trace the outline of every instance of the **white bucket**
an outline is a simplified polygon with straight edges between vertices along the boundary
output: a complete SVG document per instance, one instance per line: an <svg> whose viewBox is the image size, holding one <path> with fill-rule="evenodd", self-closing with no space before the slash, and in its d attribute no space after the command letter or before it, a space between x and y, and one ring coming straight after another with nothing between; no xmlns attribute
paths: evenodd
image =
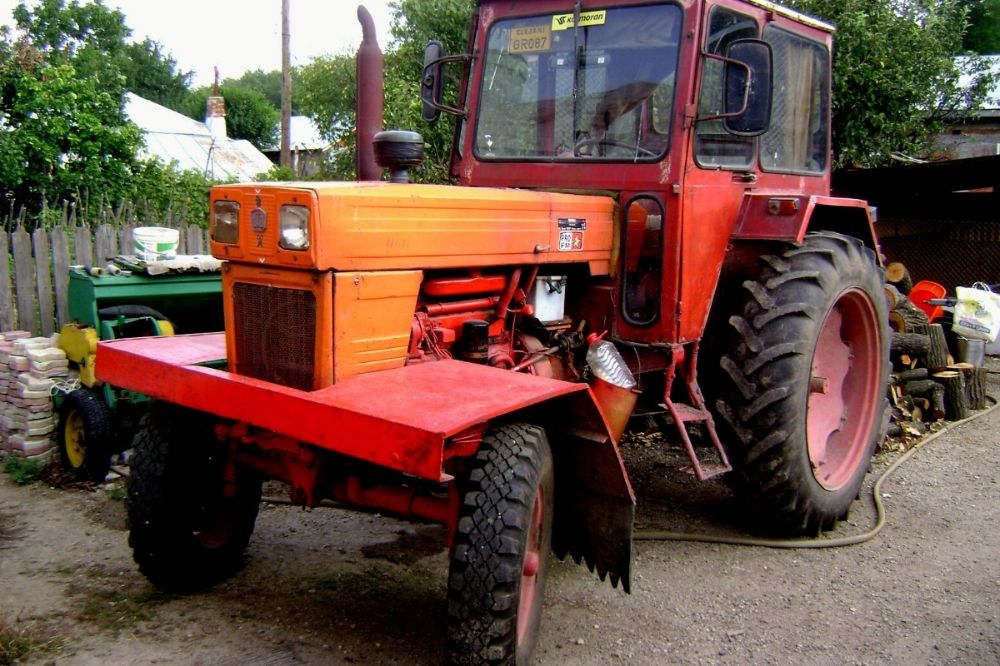
<svg viewBox="0 0 1000 666"><path fill-rule="evenodd" d="M147 262L175 258L179 240L179 232L175 229L160 227L138 227L133 230L134 248L136 256L140 259Z"/></svg>

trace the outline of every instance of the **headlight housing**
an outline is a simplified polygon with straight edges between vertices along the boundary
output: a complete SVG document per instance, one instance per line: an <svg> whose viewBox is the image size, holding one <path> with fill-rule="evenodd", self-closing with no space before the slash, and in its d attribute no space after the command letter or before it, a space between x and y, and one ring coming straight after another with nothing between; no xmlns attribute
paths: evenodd
<svg viewBox="0 0 1000 666"><path fill-rule="evenodd" d="M211 236L214 241L227 244L237 244L239 239L239 215L240 207L238 202L225 200L218 200L214 202L212 213Z"/></svg>
<svg viewBox="0 0 1000 666"><path fill-rule="evenodd" d="M301 251L309 248L310 242L310 210L307 206L293 205L283 205L281 209L279 218L280 234L279 245L284 249Z"/></svg>

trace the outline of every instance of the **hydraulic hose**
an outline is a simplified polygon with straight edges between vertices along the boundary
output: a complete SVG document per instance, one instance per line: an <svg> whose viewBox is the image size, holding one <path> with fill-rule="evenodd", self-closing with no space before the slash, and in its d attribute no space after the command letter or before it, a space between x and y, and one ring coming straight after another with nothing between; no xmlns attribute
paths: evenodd
<svg viewBox="0 0 1000 666"><path fill-rule="evenodd" d="M874 526L868 531L855 535L829 539L772 539L748 537L732 537L658 530L636 530L633 535L633 540L646 541L680 541L763 547L779 549L809 549L832 548L861 544L875 538L886 524L886 512L880 493L882 484L903 464L907 461L920 449L956 427L966 424L993 412L1000 406L996 397L989 396L994 405L962 420L950 424L923 439L893 462L876 480L872 488L872 497L876 512L876 521Z"/></svg>

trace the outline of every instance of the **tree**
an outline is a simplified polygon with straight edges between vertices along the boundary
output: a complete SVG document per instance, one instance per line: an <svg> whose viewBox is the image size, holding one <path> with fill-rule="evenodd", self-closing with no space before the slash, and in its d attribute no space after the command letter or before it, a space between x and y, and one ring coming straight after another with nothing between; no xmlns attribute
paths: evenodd
<svg viewBox="0 0 1000 666"><path fill-rule="evenodd" d="M968 19L969 25L963 39L963 47L968 51L981 54L1000 54L1000 0L966 0L966 5L968 9Z"/></svg>
<svg viewBox="0 0 1000 666"><path fill-rule="evenodd" d="M179 174L161 164L137 158L142 142L140 129L125 118L123 64L129 61L128 29L121 14L97 2L83 5L62 0L42 0L30 11L23 2L14 12L17 34L5 25L0 33L0 180L5 198L34 212L61 201L91 202L146 199L153 210L191 198L193 206L207 206L207 180L197 173ZM139 45L156 55L148 43Z"/></svg>
<svg viewBox="0 0 1000 666"><path fill-rule="evenodd" d="M177 70L177 61L171 56L164 53L162 45L146 37L142 42L127 43L118 64L126 80L126 88L135 94L177 111L181 111L186 107L190 93L189 87L194 72Z"/></svg>
<svg viewBox="0 0 1000 666"><path fill-rule="evenodd" d="M274 107L280 109L281 105L281 82L282 76L279 70L264 71L259 69L246 72L236 79L226 79L222 85L237 85L261 92ZM292 115L300 114L298 88L293 85L292 94ZM293 81L298 78L297 68L292 67L292 74Z"/></svg>
<svg viewBox="0 0 1000 666"><path fill-rule="evenodd" d="M227 134L230 138L245 139L261 149L265 149L274 145L278 141L280 113L261 92L227 81L220 86L219 94L225 98ZM186 111L190 117L200 120L205 118L206 102L213 90L209 87L202 87L192 92L188 100Z"/></svg>
<svg viewBox="0 0 1000 666"><path fill-rule="evenodd" d="M959 85L961 72L953 56L960 53L967 9L962 0L791 0L795 8L830 21L836 25L833 80L833 135L836 166L876 166L890 162L894 153L921 154L926 152L934 136L943 129L945 119L975 107L984 96L986 80L980 77L968 88ZM983 64L973 60L970 64L974 74L982 74Z"/></svg>

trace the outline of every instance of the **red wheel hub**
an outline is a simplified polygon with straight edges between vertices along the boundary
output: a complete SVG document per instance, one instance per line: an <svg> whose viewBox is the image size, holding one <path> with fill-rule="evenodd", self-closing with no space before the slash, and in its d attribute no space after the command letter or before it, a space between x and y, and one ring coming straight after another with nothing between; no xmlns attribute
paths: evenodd
<svg viewBox="0 0 1000 666"><path fill-rule="evenodd" d="M880 326L874 305L866 292L851 288L839 297L823 322L813 356L807 416L808 451L814 477L827 490L834 491L844 486L853 476L858 466L863 464L877 411L884 360L881 356Z"/></svg>
<svg viewBox="0 0 1000 666"><path fill-rule="evenodd" d="M527 536L522 571L518 612L517 634L518 644L522 642L533 623L534 615L538 612L537 603L539 575L544 554L541 550L545 500L543 487L539 484L532 509L531 521Z"/></svg>

